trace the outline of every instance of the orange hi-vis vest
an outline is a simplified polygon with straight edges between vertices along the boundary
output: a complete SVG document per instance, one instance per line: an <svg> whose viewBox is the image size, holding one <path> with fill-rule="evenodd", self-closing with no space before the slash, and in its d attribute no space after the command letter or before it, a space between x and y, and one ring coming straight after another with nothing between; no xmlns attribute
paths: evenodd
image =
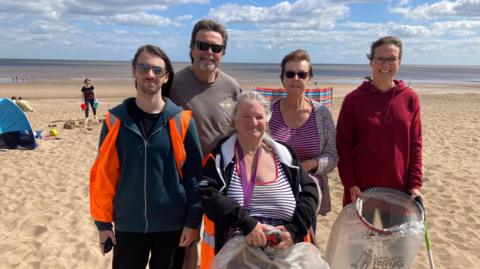
<svg viewBox="0 0 480 269"><path fill-rule="evenodd" d="M91 214L94 220L102 222L111 222L114 220L113 211L113 200L116 192L116 188L120 179L120 164L116 144L118 133L121 125L121 121L109 112L107 112L105 122L109 131L102 143L99 149L97 157L90 171L90 206ZM171 141L173 149L176 166L180 179L183 178L182 168L186 158L186 152L183 142L187 132L191 117L191 111L184 110L168 120Z"/></svg>
<svg viewBox="0 0 480 269"><path fill-rule="evenodd" d="M203 219L204 231L201 244L201 252L200 269L210 269L213 263L214 258L215 254L215 223L211 220L204 214ZM312 228L310 228L309 233L305 236L303 241L316 245L315 240L315 235ZM204 166L209 158L215 159L213 155L210 154L205 157L203 161L202 166Z"/></svg>

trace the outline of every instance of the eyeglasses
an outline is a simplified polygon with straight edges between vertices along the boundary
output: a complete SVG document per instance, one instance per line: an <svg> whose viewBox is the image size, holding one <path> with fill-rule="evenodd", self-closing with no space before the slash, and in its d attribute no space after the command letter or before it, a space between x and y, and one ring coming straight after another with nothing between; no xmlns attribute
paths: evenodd
<svg viewBox="0 0 480 269"><path fill-rule="evenodd" d="M298 78L302 80L306 79L309 75L309 73L307 72L301 71L297 72L291 71L285 71L285 74L286 78L292 79L293 78L296 76L298 76Z"/></svg>
<svg viewBox="0 0 480 269"><path fill-rule="evenodd" d="M386 61L389 64L397 64L400 59L396 57L387 57L389 58L381 57L374 57L373 60L375 63L380 65L385 63Z"/></svg>
<svg viewBox="0 0 480 269"><path fill-rule="evenodd" d="M210 47L212 51L214 53L219 53L223 51L224 47L224 45L222 45L212 44L197 40L195 43L196 48L197 48L202 51L207 51Z"/></svg>
<svg viewBox="0 0 480 269"><path fill-rule="evenodd" d="M160 66L153 66L146 64L145 64L140 63L135 65L136 71L137 69L140 73L145 74L152 70L154 74L161 77L161 76L165 75L166 72L164 68Z"/></svg>

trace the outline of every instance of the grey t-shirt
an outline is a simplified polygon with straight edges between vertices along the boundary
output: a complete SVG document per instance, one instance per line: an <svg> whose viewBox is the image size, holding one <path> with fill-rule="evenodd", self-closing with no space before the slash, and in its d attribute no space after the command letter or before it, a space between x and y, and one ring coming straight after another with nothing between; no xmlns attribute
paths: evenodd
<svg viewBox="0 0 480 269"><path fill-rule="evenodd" d="M217 78L213 83L209 84L199 81L194 74L191 67L186 67L175 74L169 97L173 102L187 110L191 110L197 127L203 154L205 157L214 148L220 138L228 132L230 128L231 111L238 95L242 92L239 84L230 76L219 70L219 74Z"/></svg>

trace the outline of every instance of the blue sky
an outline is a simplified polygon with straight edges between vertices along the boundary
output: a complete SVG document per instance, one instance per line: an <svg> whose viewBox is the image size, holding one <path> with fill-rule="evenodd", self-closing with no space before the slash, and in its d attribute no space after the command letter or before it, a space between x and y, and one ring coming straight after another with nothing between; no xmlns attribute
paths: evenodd
<svg viewBox="0 0 480 269"><path fill-rule="evenodd" d="M223 60L227 62L261 62L278 63L285 54L297 48L308 49L314 63L348 63L359 64L366 63L365 55L368 51L371 42L384 35L396 35L405 42L403 64L433 64L480 65L480 0L441 0L421 1L399 0L382 1L374 0L317 0L277 1L243 0L233 1L185 0L28 0L1 0L0 8L0 58L68 59L91 60L130 60L138 46L149 43L161 46L173 61L188 61L188 47L192 26L201 18L212 18L226 25L229 35L227 53Z"/></svg>

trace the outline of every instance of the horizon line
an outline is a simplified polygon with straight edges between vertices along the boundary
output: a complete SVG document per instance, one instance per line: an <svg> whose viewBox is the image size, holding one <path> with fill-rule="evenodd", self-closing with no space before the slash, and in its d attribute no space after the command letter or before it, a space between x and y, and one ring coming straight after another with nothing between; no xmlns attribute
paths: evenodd
<svg viewBox="0 0 480 269"><path fill-rule="evenodd" d="M0 58L0 61L5 60L43 61L63 61L86 62L130 62L130 60L104 60L106 59L101 60L85 59L67 59L49 58L51 59L43 58ZM403 64L401 65L416 66L461 66L480 67L480 64ZM274 64L281 64L278 62L236 62L222 61L220 65L223 64L263 64L267 65ZM318 63L312 62L313 65L368 65L368 63L358 64L360 63ZM191 61L176 61L172 60L172 63L177 64L191 64Z"/></svg>

